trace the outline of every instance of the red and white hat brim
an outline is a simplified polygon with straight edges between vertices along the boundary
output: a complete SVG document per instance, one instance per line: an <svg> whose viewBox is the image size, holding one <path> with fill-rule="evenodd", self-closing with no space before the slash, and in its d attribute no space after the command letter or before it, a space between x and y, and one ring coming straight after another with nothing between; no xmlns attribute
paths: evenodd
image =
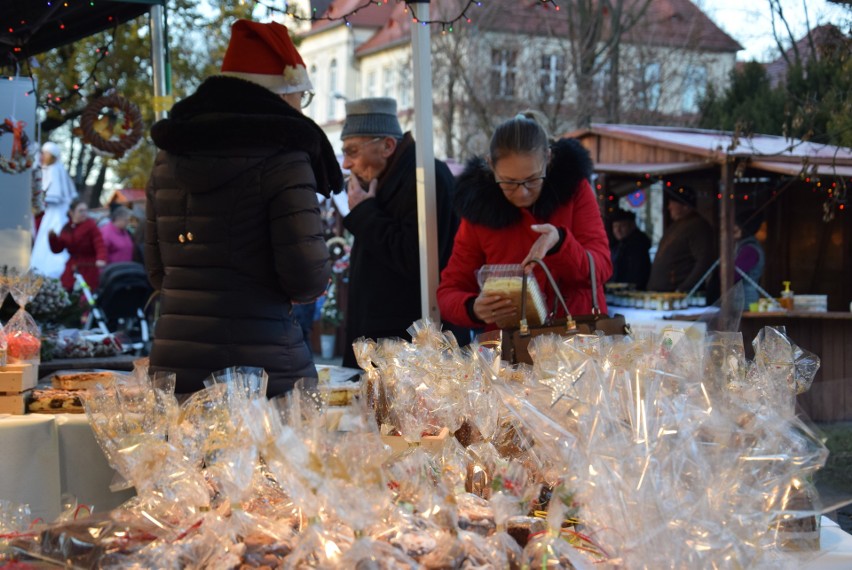
<svg viewBox="0 0 852 570"><path fill-rule="evenodd" d="M289 66L285 68L283 73L279 75L273 75L254 73L227 71L221 71L222 75L243 79L255 83L264 87L277 94L283 94L307 91L312 91L313 87L305 67L297 65L298 66Z"/></svg>

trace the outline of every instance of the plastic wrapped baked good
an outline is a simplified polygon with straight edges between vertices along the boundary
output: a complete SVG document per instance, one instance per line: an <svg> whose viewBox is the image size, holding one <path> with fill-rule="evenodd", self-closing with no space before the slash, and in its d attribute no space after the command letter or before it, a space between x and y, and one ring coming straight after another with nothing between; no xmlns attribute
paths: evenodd
<svg viewBox="0 0 852 570"><path fill-rule="evenodd" d="M483 292L510 298L520 314L521 298L524 272L523 266L519 264L507 264L503 265L485 265L478 270L477 277L480 287ZM527 279L527 292L526 313L528 325L539 325L545 321L547 314L545 299L541 292L536 279L531 276ZM519 315L518 320L508 319L495 322L499 328L510 328L519 326Z"/></svg>

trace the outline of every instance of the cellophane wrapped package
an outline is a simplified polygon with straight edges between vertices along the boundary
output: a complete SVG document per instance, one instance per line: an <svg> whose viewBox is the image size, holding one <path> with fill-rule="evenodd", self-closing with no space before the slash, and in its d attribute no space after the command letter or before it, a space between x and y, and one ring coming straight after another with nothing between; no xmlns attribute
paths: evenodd
<svg viewBox="0 0 852 570"><path fill-rule="evenodd" d="M40 364L41 338L41 332L38 325L30 314L26 310L26 305L31 301L38 291L44 279L31 271L21 274L14 271L7 274L9 292L19 308L4 327L6 336L8 359L12 362L23 362L35 365Z"/></svg>
<svg viewBox="0 0 852 570"><path fill-rule="evenodd" d="M518 312L516 316L504 318L495 323L500 328L509 328L518 327L521 316L520 312L523 282L525 273L524 267L519 264L505 264L501 265L484 265L477 272L477 280L483 293L497 295L510 299ZM530 273L527 277L526 302L526 316L528 325L538 325L544 323L548 314L545 299L534 276Z"/></svg>
<svg viewBox="0 0 852 570"><path fill-rule="evenodd" d="M753 406L741 397L743 385L766 394L777 393L785 402L814 370L813 360L777 331L764 330L759 337L754 365L746 363L736 335L708 335L706 347L671 329L634 352L630 339L619 338L601 343L602 353L594 354L555 337L535 339L537 354L550 360L536 363L540 381L550 388L550 401L521 397L512 387L495 379L495 386L509 409L547 457L555 457L576 500L585 533L600 554L626 568L691 567L778 567L785 562L777 554L779 520L815 513L790 506L791 485L809 478L825 461L827 451L815 433L785 406Z"/></svg>
<svg viewBox="0 0 852 570"><path fill-rule="evenodd" d="M142 361L133 374L91 394L85 401L94 432L111 463L137 491L137 496L117 510L38 529L31 553L83 567L124 568L512 568L785 568L792 558L777 547L811 548L819 506L809 482L827 454L815 432L791 412L791 393L807 387L818 362L779 330L764 330L755 342L756 359L747 361L739 333L711 331L701 337L679 327L638 337L587 335L538 337L531 346L535 365L511 367L500 362L496 347L475 344L461 349L455 339L424 319L411 326L412 343L396 339L360 340L353 346L364 371L364 396L347 408L347 432L329 420L328 394L307 378L286 395L267 401L262 370L241 368L214 373L205 387L178 406L173 394L173 378L149 377ZM436 430L448 434L436 447L428 444ZM405 441L401 449L391 452L388 436Z"/></svg>

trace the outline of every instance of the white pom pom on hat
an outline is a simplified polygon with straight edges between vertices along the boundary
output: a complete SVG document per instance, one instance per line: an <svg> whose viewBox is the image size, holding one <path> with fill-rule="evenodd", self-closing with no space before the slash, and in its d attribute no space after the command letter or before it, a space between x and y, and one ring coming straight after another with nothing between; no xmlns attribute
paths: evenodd
<svg viewBox="0 0 852 570"><path fill-rule="evenodd" d="M240 78L260 85L278 94L294 93L313 90L306 67L291 38L286 26L275 22L261 23L240 19L233 24L231 36L221 69L223 75Z"/></svg>

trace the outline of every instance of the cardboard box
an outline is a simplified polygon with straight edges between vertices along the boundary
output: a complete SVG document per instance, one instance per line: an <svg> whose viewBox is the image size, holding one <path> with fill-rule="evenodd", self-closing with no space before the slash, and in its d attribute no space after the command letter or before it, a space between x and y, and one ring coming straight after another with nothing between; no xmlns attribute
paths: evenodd
<svg viewBox="0 0 852 570"><path fill-rule="evenodd" d="M38 367L28 363L14 363L0 368L0 393L18 393L23 392L32 388L37 384L38 378Z"/></svg>
<svg viewBox="0 0 852 570"><path fill-rule="evenodd" d="M27 392L8 394L10 393L0 394L0 414L5 414L22 415L26 413L28 403L31 395L31 391L25 391Z"/></svg>

